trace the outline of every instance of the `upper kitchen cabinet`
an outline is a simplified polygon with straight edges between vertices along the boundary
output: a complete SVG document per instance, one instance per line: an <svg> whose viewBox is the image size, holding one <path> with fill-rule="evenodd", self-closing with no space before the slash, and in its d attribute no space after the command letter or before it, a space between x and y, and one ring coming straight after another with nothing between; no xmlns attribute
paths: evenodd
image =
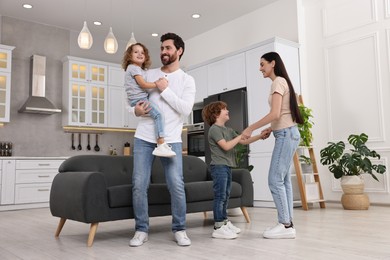
<svg viewBox="0 0 390 260"><path fill-rule="evenodd" d="M125 91L124 84L125 71L119 66L109 65L109 86L108 93L109 96L108 101L109 106L108 119L108 126L118 128L136 128L137 124L139 120L133 113L129 112L127 102L127 96Z"/></svg>
<svg viewBox="0 0 390 260"><path fill-rule="evenodd" d="M107 64L101 63L94 61L71 57L67 56L63 61L63 105L64 111L63 116L64 120L63 121L64 125L81 126L86 126L103 127L107 126L107 68L108 68Z"/></svg>
<svg viewBox="0 0 390 260"><path fill-rule="evenodd" d="M196 89L195 103L203 102L203 99L208 97L208 70L207 65L205 65L197 68L191 69L186 72L193 77L195 81Z"/></svg>
<svg viewBox="0 0 390 260"><path fill-rule="evenodd" d="M240 53L232 56L227 57L215 62L208 64L208 96L245 87L246 87L246 70L245 53Z"/></svg>
<svg viewBox="0 0 390 260"><path fill-rule="evenodd" d="M0 122L10 122L10 107L11 85L11 70L12 54L12 50L16 47L4 45L0 45Z"/></svg>
<svg viewBox="0 0 390 260"><path fill-rule="evenodd" d="M300 80L299 51L299 44L278 38L273 38L255 47L250 49L245 52L246 58L247 87L248 109L248 124L252 124L268 113L270 109L268 102L269 93L272 82L269 78L264 78L262 74L259 70L260 64L260 59L263 54L273 51L278 53L281 57L284 63L295 90L299 94L301 85ZM255 142L249 145L251 153L264 152L271 152L273 148L273 142L267 140L264 142Z"/></svg>

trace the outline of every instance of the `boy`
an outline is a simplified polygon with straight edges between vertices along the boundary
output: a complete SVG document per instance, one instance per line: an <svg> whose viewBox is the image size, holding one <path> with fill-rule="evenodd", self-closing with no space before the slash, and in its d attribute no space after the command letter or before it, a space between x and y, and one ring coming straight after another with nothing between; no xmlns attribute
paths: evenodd
<svg viewBox="0 0 390 260"><path fill-rule="evenodd" d="M235 152L233 148L239 143L245 145L261 139L265 139L269 137L271 131L267 129L261 132L261 134L249 138L245 140L231 128L225 126L225 124L229 119L229 112L227 108L227 104L221 101L213 102L204 107L202 111L202 116L205 122L210 125L208 137L211 153L211 159L210 168L213 181L214 197L214 205L213 210L215 223L212 238L233 239L237 238L237 234L241 232L241 230L233 225L227 218L227 209L228 201L230 196L232 179L231 168L237 167L235 160Z"/></svg>

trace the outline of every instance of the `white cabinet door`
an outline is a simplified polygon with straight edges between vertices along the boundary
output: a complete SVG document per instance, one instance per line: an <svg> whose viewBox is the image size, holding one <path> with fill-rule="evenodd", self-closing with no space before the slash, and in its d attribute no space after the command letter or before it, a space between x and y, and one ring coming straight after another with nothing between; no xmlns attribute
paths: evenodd
<svg viewBox="0 0 390 260"><path fill-rule="evenodd" d="M208 69L206 65L190 70L186 72L193 77L195 81L196 89L195 103L203 102L203 99L208 97Z"/></svg>
<svg viewBox="0 0 390 260"><path fill-rule="evenodd" d="M108 83L107 76L107 65L103 64L98 64L88 63L86 60L85 62L77 60L71 60L68 62L69 70L69 80L74 81L86 82L90 83L99 84L106 84Z"/></svg>
<svg viewBox="0 0 390 260"><path fill-rule="evenodd" d="M100 126L102 127L107 126L107 87L103 85L99 85L85 84L77 82L70 82L70 88L68 111L69 112L68 123L69 125L82 126Z"/></svg>
<svg viewBox="0 0 390 260"><path fill-rule="evenodd" d="M127 103L126 91L125 93L124 87L110 86L109 89L109 99L108 126L111 127L124 128L128 128L132 129L136 128L138 123L140 119L133 114L133 112L129 111L129 106Z"/></svg>
<svg viewBox="0 0 390 260"><path fill-rule="evenodd" d="M245 53L240 53L209 64L208 67L208 96L236 89L241 88L246 86L246 74Z"/></svg>
<svg viewBox="0 0 390 260"><path fill-rule="evenodd" d="M64 125L82 126L107 127L107 99L108 67L105 63L100 63L73 57L66 57L63 66L63 88L63 107L64 105L63 121Z"/></svg>
<svg viewBox="0 0 390 260"><path fill-rule="evenodd" d="M15 160L3 160L1 161L0 162L2 163L2 167L1 196L0 204L3 205L10 204L14 204L15 184Z"/></svg>
<svg viewBox="0 0 390 260"><path fill-rule="evenodd" d="M10 122L10 107L11 85L11 72L12 54L12 50L16 47L4 45L0 45L0 122Z"/></svg>
<svg viewBox="0 0 390 260"><path fill-rule="evenodd" d="M108 85L111 86L117 86L124 87L125 76L125 72L119 65L117 66L109 66L109 70Z"/></svg>
<svg viewBox="0 0 390 260"><path fill-rule="evenodd" d="M253 182L254 192L254 200L257 201L269 202L267 203L273 202L272 196L268 186L268 174L271 158L271 153L259 153L255 154L249 154L249 164L255 166L251 172Z"/></svg>
<svg viewBox="0 0 390 260"><path fill-rule="evenodd" d="M11 73L5 72L1 72L0 70L0 122L9 122L10 120L10 110L11 80Z"/></svg>

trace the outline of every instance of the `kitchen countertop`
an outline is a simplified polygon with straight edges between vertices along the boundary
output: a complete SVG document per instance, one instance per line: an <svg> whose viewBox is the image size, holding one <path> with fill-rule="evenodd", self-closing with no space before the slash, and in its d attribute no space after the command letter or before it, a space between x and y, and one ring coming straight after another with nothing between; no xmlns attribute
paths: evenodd
<svg viewBox="0 0 390 260"><path fill-rule="evenodd" d="M70 158L68 157L37 157L19 156L0 156L0 160L40 160L38 159L47 160L64 160Z"/></svg>

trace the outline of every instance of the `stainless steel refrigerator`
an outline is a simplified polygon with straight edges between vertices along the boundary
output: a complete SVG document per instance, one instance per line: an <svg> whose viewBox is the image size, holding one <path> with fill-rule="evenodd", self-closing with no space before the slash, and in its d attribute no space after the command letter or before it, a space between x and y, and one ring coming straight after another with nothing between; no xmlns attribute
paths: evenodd
<svg viewBox="0 0 390 260"><path fill-rule="evenodd" d="M228 107L229 113L229 120L225 125L232 128L240 134L248 125L247 100L247 95L246 88L242 88L240 89L234 90L210 96L204 99L204 105L208 104L215 101L222 101L226 103ZM207 123L204 124L205 132L204 136L205 138L205 159L207 164L209 165L211 161L211 155L209 146L208 141L208 131L210 127ZM241 163L241 167L248 167L248 157L246 153ZM245 147L249 150L248 146Z"/></svg>

